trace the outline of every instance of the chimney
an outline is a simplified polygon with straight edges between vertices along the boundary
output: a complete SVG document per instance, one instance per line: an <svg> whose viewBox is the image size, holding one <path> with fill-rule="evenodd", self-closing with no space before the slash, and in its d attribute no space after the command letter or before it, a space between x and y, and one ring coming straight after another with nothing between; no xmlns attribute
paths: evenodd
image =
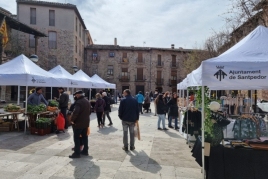
<svg viewBox="0 0 268 179"><path fill-rule="evenodd" d="M171 44L171 49L174 49L174 44Z"/></svg>
<svg viewBox="0 0 268 179"><path fill-rule="evenodd" d="M114 38L114 46L117 46L117 38Z"/></svg>

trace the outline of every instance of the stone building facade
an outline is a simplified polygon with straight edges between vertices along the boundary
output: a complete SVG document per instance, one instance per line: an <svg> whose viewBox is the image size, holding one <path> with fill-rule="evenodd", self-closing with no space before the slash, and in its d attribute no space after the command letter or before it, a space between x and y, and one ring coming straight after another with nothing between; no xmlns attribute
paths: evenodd
<svg viewBox="0 0 268 179"><path fill-rule="evenodd" d="M117 40L115 39L114 45L88 45L85 49L85 62L84 71L90 76L97 74L102 78L111 83L115 83L119 92L121 92L125 89L129 89L135 94L139 91L145 92L148 91L153 91L157 89L162 92L170 91L177 92L177 85L181 80L185 78L187 74L184 70L183 65L184 60L187 60L188 55L194 51L190 49L174 48L174 44L169 48L136 47L132 46L129 47L117 45Z"/></svg>
<svg viewBox="0 0 268 179"><path fill-rule="evenodd" d="M22 51L27 55L36 54L39 58L38 65L44 69L49 70L59 64L72 74L73 72L73 66L77 66L79 69L83 69L84 53L84 49L86 45L92 43L90 35L76 6L68 3L62 3L39 1L17 0L17 19L22 22L38 30L47 34L47 38L38 39L37 49L35 49L35 37L27 34L18 34L18 38L23 47Z"/></svg>

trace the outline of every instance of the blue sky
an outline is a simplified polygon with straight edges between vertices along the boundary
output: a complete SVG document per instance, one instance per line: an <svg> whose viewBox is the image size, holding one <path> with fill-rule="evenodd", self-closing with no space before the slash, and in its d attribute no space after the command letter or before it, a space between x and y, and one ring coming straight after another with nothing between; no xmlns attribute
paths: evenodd
<svg viewBox="0 0 268 179"><path fill-rule="evenodd" d="M137 46L160 47L169 48L171 44L175 44L175 48L183 47L184 48L202 48L203 45L206 38L210 36L214 31L218 31L224 27L224 20L222 16L228 10L230 2L229 0L218 1L214 0L46 0L49 1L65 3L65 2L77 5L81 15L96 44L113 44L113 40L116 36L117 38L118 45L125 46ZM0 0L0 6L15 14L16 14L16 0L12 0L8 3L5 2L8 0Z"/></svg>

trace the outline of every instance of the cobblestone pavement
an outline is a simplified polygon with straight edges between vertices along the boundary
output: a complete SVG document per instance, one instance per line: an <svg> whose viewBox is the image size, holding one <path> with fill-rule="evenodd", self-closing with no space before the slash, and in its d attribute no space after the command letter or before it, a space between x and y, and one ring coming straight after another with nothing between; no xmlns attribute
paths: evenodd
<svg viewBox="0 0 268 179"><path fill-rule="evenodd" d="M140 118L141 140L135 143L136 150L127 152L122 150L122 129L121 122L117 116L118 105L113 105L111 116L114 124L112 127L106 127L98 130L96 116L93 112L91 116L91 133L89 137L89 156L84 156L78 159L69 159L68 156L72 153L71 149L73 146L72 129L70 128L67 133L53 134L42 136L37 136L16 132L0 133L0 178L3 179L94 179L128 179L132 178L139 179L197 179L202 178L201 169L194 160L188 147L178 131L171 129L165 132L157 130L157 117L152 113L144 113Z"/></svg>

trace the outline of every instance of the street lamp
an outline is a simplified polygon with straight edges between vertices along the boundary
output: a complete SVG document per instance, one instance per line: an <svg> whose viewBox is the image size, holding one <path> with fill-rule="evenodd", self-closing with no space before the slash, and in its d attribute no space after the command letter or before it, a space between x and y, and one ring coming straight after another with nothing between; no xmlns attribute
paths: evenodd
<svg viewBox="0 0 268 179"><path fill-rule="evenodd" d="M33 54L28 58L31 58L29 59L35 63L39 62L38 61L38 56L34 54Z"/></svg>
<svg viewBox="0 0 268 179"><path fill-rule="evenodd" d="M75 74L78 70L78 67L76 66L71 67L73 68Z"/></svg>

